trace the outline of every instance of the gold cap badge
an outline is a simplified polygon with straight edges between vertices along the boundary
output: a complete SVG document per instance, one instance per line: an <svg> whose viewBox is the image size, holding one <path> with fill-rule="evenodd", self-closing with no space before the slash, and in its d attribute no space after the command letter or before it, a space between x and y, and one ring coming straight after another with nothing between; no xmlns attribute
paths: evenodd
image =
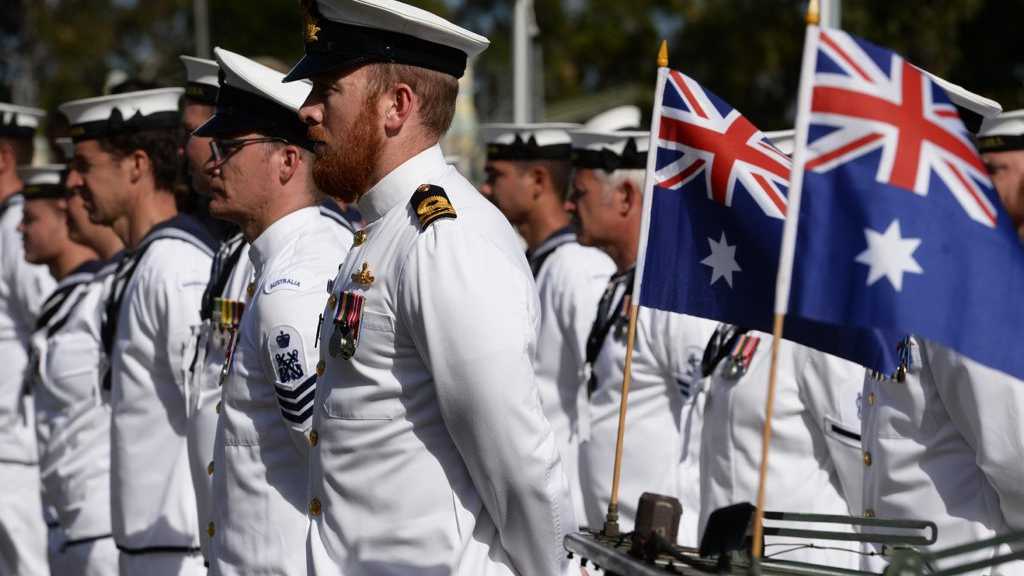
<svg viewBox="0 0 1024 576"><path fill-rule="evenodd" d="M316 23L318 22L316 14L315 0L302 0L301 4L303 9L305 32L305 41L308 43L318 41L318 34L322 28Z"/></svg>

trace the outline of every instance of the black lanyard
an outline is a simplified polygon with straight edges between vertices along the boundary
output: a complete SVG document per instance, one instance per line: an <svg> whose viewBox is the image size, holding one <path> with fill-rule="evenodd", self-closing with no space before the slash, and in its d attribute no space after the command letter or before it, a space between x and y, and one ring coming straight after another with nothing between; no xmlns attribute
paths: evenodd
<svg viewBox="0 0 1024 576"><path fill-rule="evenodd" d="M708 342L705 348L701 363L701 369L702 377L706 377L711 375L722 360L729 355L736 343L747 331L739 328L733 325L723 323L718 326Z"/></svg>
<svg viewBox="0 0 1024 576"><path fill-rule="evenodd" d="M588 396L592 395L597 386L596 377L593 372L592 368L609 333L618 320L624 316L624 304L632 295L635 269L631 269L626 272L613 276L605 290L599 303L597 314L588 336L586 347L586 364L589 368L588 391ZM623 292L613 306L614 297L621 287Z"/></svg>

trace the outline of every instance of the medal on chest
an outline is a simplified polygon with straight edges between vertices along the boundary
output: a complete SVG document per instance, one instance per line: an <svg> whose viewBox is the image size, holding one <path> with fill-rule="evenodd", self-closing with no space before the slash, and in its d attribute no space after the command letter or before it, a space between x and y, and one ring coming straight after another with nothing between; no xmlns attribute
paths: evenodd
<svg viewBox="0 0 1024 576"><path fill-rule="evenodd" d="M358 342L361 324L361 317L365 300L365 296L349 291L345 291L340 294L335 308L333 320L334 328L329 342L328 351L331 356L335 358L340 357L347 360L354 356Z"/></svg>
<svg viewBox="0 0 1024 576"><path fill-rule="evenodd" d="M755 335L745 334L737 339L729 355L723 368L723 373L726 378L734 380L741 378L748 370L760 341L760 337Z"/></svg>
<svg viewBox="0 0 1024 576"><path fill-rule="evenodd" d="M231 358L245 305L243 301L217 297L214 302L212 319L216 328L216 341L226 350L226 358L221 370L220 383L223 383L229 371Z"/></svg>

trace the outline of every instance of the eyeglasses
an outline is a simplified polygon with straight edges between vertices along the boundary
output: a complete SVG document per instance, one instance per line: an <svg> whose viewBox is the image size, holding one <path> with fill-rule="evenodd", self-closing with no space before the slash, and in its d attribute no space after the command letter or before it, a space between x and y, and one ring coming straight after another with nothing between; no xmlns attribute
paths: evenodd
<svg viewBox="0 0 1024 576"><path fill-rule="evenodd" d="M287 143L286 139L278 137L259 137L261 138L241 139L218 139L214 138L210 140L210 146L214 161L216 167L225 163L232 155L236 153L244 147L251 144L275 142Z"/></svg>

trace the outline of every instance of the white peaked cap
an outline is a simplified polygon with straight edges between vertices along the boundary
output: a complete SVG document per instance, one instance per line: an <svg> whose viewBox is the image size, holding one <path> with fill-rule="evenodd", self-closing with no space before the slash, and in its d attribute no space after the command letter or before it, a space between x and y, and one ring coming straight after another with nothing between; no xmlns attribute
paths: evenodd
<svg viewBox="0 0 1024 576"><path fill-rule="evenodd" d="M771 144L787 155L792 155L795 145L795 131L792 129L766 132L763 134Z"/></svg>
<svg viewBox="0 0 1024 576"><path fill-rule="evenodd" d="M39 126L40 121L46 114L45 110L0 102L0 136L31 137Z"/></svg>
<svg viewBox="0 0 1024 576"><path fill-rule="evenodd" d="M170 128L180 125L179 101L184 92L183 88L162 88L156 89L122 93L73 101L63 104L58 108L68 119L71 126L71 136L76 141L91 138L102 137L111 134L135 130Z"/></svg>
<svg viewBox="0 0 1024 576"><path fill-rule="evenodd" d="M980 137L998 135L1024 135L1024 108L1012 111L1006 112L996 117L990 118L986 118L978 135Z"/></svg>
<svg viewBox="0 0 1024 576"><path fill-rule="evenodd" d="M186 82L193 83L203 84L215 87L219 86L218 75L219 68L216 61L185 55L180 55L179 58L183 64L186 70Z"/></svg>
<svg viewBox="0 0 1024 576"><path fill-rule="evenodd" d="M248 92L274 102L297 113L311 91L313 85L309 80L299 82L283 83L284 74L251 59L231 51L218 47L214 51L215 56L224 73L224 85Z"/></svg>
<svg viewBox="0 0 1024 576"><path fill-rule="evenodd" d="M645 169L647 153L649 148L649 131L599 131L582 129L571 133L574 166L583 169L600 169L610 172L620 169Z"/></svg>
<svg viewBox="0 0 1024 576"><path fill-rule="evenodd" d="M640 128L642 121L642 113L640 108L634 105L624 105L607 110L593 117L584 124L583 129L597 131L609 131L632 130Z"/></svg>
<svg viewBox="0 0 1024 576"><path fill-rule="evenodd" d="M306 54L287 75L287 81L310 77L346 66L371 62L392 62L428 68L461 77L465 70L467 59L476 56L488 47L489 41L484 37L456 25L428 11L394 0L308 0L312 8L306 15L305 32Z"/></svg>
<svg viewBox="0 0 1024 576"><path fill-rule="evenodd" d="M985 119L977 136L977 142L978 148L982 153L1024 150L1024 109L1019 109L1001 114L997 117Z"/></svg>
<svg viewBox="0 0 1024 576"><path fill-rule="evenodd" d="M507 123L496 123L492 124L485 124L480 127L484 140L487 144L513 144L517 139L526 142L534 140L538 146L547 146L572 143L568 131L579 128L578 124L559 123L516 124Z"/></svg>
<svg viewBox="0 0 1024 576"><path fill-rule="evenodd" d="M49 164L51 165L31 166L24 166L16 168L19 177L26 186L47 185L62 185L64 173L66 166L62 164Z"/></svg>

